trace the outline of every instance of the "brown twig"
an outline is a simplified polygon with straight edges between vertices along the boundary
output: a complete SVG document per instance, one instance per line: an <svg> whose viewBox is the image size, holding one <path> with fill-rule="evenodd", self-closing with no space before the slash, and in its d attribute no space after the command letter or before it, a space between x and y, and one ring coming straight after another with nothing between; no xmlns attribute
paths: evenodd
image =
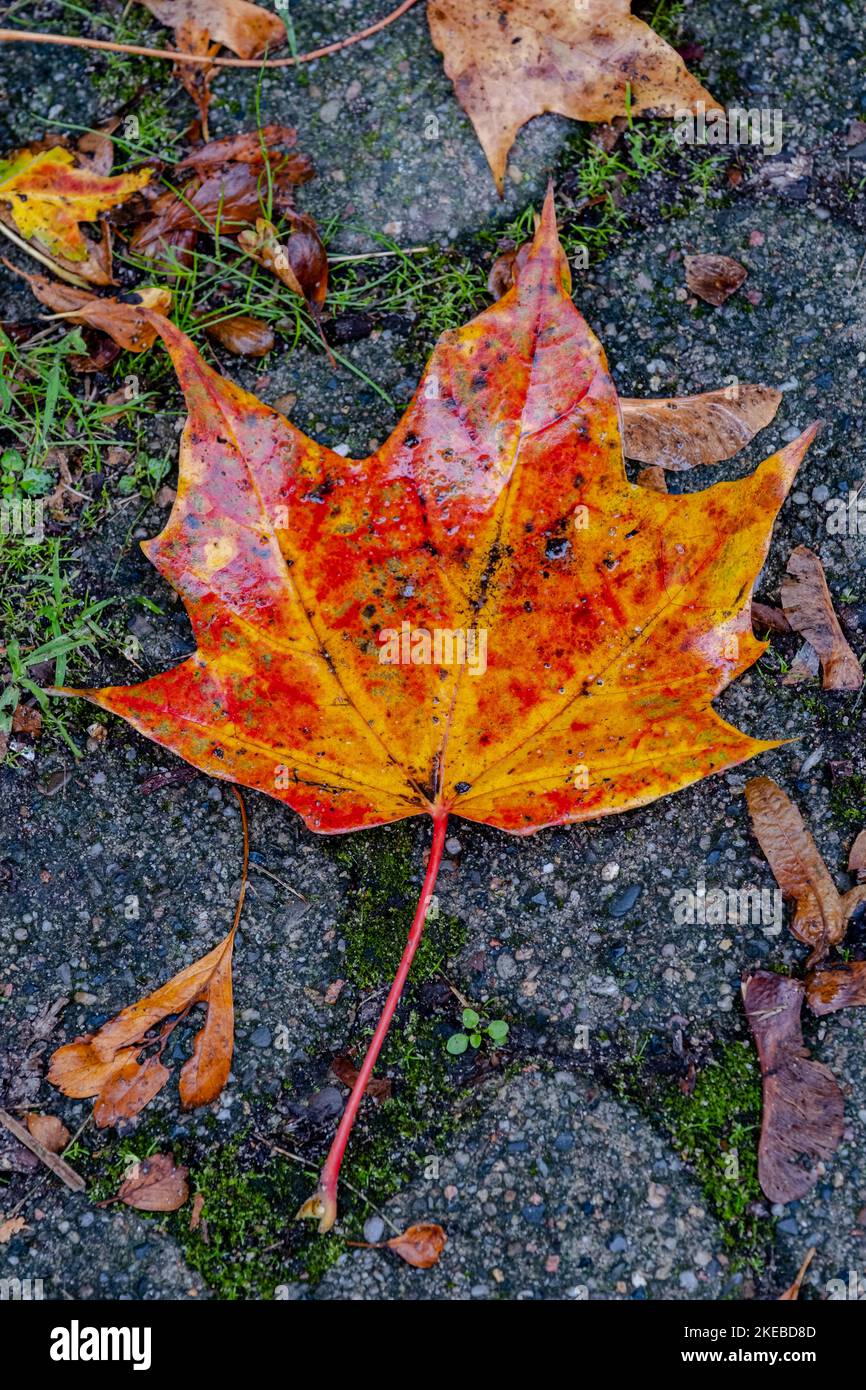
<svg viewBox="0 0 866 1390"><path fill-rule="evenodd" d="M403 0L399 6L376 23L348 37L307 53L280 59L262 59L216 58L169 49L158 49L73 36L27 31L0 29L0 42L27 42L53 44L182 62L235 68L270 69L294 66L313 61L337 52L379 32L399 18L415 4L417 0Z"/></svg>
<svg viewBox="0 0 866 1390"><path fill-rule="evenodd" d="M49 1150L40 1142L22 1125L4 1110L0 1108L0 1123L13 1134L16 1139L29 1150L74 1192L84 1191L86 1186L84 1179L63 1159Z"/></svg>

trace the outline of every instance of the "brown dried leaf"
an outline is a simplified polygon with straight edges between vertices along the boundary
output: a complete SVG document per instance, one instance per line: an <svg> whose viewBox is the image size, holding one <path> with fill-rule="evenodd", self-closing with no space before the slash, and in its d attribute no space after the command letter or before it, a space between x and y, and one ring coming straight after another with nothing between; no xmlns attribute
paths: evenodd
<svg viewBox="0 0 866 1390"><path fill-rule="evenodd" d="M758 1048L763 1086L763 1107L758 1166L760 1186L770 1201L784 1203L804 1197L818 1179L817 1162L831 1159L844 1130L844 1098L829 1068L811 1059L803 1041L800 1018L805 989L801 981L761 970L744 982L742 989L745 1011Z"/></svg>
<svg viewBox="0 0 866 1390"><path fill-rule="evenodd" d="M846 920L842 900L799 810L778 785L767 776L749 779L745 791L754 832L784 896L795 899L795 916L789 927L793 935L812 948L807 964L813 965L825 956L830 946L838 943L844 938Z"/></svg>
<svg viewBox="0 0 866 1390"><path fill-rule="evenodd" d="M430 0L427 10L433 44L443 54L445 71L454 84L456 96L473 123L501 195L508 154L520 128L533 117L549 111L583 121L608 122L618 116L646 111L672 116L681 109L694 110L701 101L707 110L719 109L710 94L690 75L679 55L647 25L630 14L630 0L581 0L581 4L544 4L539 0L473 0Z"/></svg>
<svg viewBox="0 0 866 1390"><path fill-rule="evenodd" d="M136 1164L118 1191L117 1198L128 1206L139 1210L168 1212L178 1210L189 1198L188 1171L187 1167L175 1167L172 1157L167 1154L157 1154Z"/></svg>
<svg viewBox="0 0 866 1390"><path fill-rule="evenodd" d="M338 1080L351 1091L358 1077L358 1072L349 1056L339 1055L331 1060L330 1069ZM384 1077L372 1077L369 1082L365 1093L372 1098L380 1100L390 1099L392 1094L392 1082L390 1078Z"/></svg>
<svg viewBox="0 0 866 1390"><path fill-rule="evenodd" d="M20 733L36 737L40 735L42 727L42 715L37 706L29 707L20 702L13 713L11 726L14 733Z"/></svg>
<svg viewBox="0 0 866 1390"><path fill-rule="evenodd" d="M823 1015L848 1007L866 1004L866 961L860 960L830 969L809 972L806 979L806 997L811 1010L818 1015Z"/></svg>
<svg viewBox="0 0 866 1390"><path fill-rule="evenodd" d="M265 355L273 348L275 340L274 334L270 326L261 320L247 315L237 315L204 325L205 331L225 348L234 354L261 357Z"/></svg>
<svg viewBox="0 0 866 1390"><path fill-rule="evenodd" d="M397 1253L409 1264L418 1268L426 1269L437 1263L447 1242L446 1233L441 1226L431 1223L421 1223L409 1227L401 1234L385 1242L386 1246Z"/></svg>
<svg viewBox="0 0 866 1390"><path fill-rule="evenodd" d="M96 296L72 286L52 281L40 275L20 273L27 279L33 293L39 301L71 322L88 326L108 335L118 346L134 354L149 349L155 341L157 331L141 311L147 308L166 315L171 307L171 291L165 288L143 287L131 292L123 299Z"/></svg>
<svg viewBox="0 0 866 1390"><path fill-rule="evenodd" d="M226 938L209 981L206 995L207 1011L203 1025L194 1038L192 1054L181 1070L179 1085L180 1097L185 1110L211 1102L220 1094L228 1078L233 1049L234 1031L232 964L234 930Z"/></svg>
<svg viewBox="0 0 866 1390"><path fill-rule="evenodd" d="M702 300L714 306L720 306L740 287L747 277L748 272L741 264L729 257L714 254L685 255L684 262L687 285L690 291Z"/></svg>
<svg viewBox="0 0 866 1390"><path fill-rule="evenodd" d="M298 136L295 129L275 124L271 124L254 131L241 133L206 143L193 150L175 165L176 169L193 169L200 173L218 168L233 161L262 165L266 158L279 170L289 166L293 171L293 181L299 185L314 175L312 165L307 156L300 154L276 154L277 149L284 151L294 147Z"/></svg>
<svg viewBox="0 0 866 1390"><path fill-rule="evenodd" d="M58 1117L35 1112L31 1112L26 1117L27 1128L32 1136L47 1149L52 1153L60 1154L68 1143L70 1138L69 1131Z"/></svg>
<svg viewBox="0 0 866 1390"><path fill-rule="evenodd" d="M190 24L205 31L219 44L228 48L239 57L247 59L259 57L267 50L272 51L286 42L286 27L278 16L245 0L140 0L159 21L177 32L183 24Z"/></svg>
<svg viewBox="0 0 866 1390"><path fill-rule="evenodd" d="M24 1218L20 1217L14 1217L3 1220L0 1216L0 1245L6 1244L17 1234L26 1228L26 1224Z"/></svg>
<svg viewBox="0 0 866 1390"><path fill-rule="evenodd" d="M241 231L238 242L251 257L270 270L295 293L304 298L312 308L321 307L327 294L328 276L327 255L314 221L311 217L288 212L287 216L292 229L287 240L280 241L275 227L268 221L257 217L254 230Z"/></svg>
<svg viewBox="0 0 866 1390"><path fill-rule="evenodd" d="M206 1006L205 1022L194 1039L192 1056L183 1067L180 1078L180 1097L186 1109L212 1101L220 1092L227 1079L233 1047L233 1018L231 968L234 927L218 946L149 995L125 1009L95 1032L58 1049L52 1056L48 1079L66 1094L78 1098L97 1096L93 1117L100 1128L134 1116L160 1091L171 1074L161 1061L162 1046L177 1020L199 1002ZM159 1052L141 1061L143 1051L159 1041ZM164 1023L158 1037L152 1032Z"/></svg>
<svg viewBox="0 0 866 1390"><path fill-rule="evenodd" d="M93 1114L95 1124L100 1128L115 1125L138 1114L162 1089L170 1078L172 1072L163 1065L158 1055L149 1056L143 1063L139 1062L140 1053L136 1053L113 1073L101 1090L95 1103Z"/></svg>
<svg viewBox="0 0 866 1390"><path fill-rule="evenodd" d="M730 459L747 445L756 433L773 420L783 396L777 389L758 385L738 385L732 396L727 388L687 397L652 399L620 399L624 424L623 448L627 457L677 471Z"/></svg>
<svg viewBox="0 0 866 1390"><path fill-rule="evenodd" d="M130 242L131 249L142 255L153 257L173 251L182 264L202 232L215 229L218 221L221 233L231 234L250 224L255 224L260 215L264 163L260 161L252 163L230 159L223 167L205 165L202 174L196 174L178 191L168 189L153 202L145 219L134 232ZM281 212L289 212L292 201L292 189L310 175L310 165L300 157L281 160L279 156L269 156L270 182L275 208Z"/></svg>
<svg viewBox="0 0 866 1390"><path fill-rule="evenodd" d="M791 633L791 627L781 610L773 606L765 604L753 599L751 604L752 626L758 631L770 631L782 634Z"/></svg>
<svg viewBox="0 0 866 1390"><path fill-rule="evenodd" d="M787 576L781 586L781 600L785 615L793 629L802 635L817 652L821 663L824 689L843 690L857 690L863 684L864 674L859 662L844 636L836 616L820 559L806 546L798 546L792 551L787 568Z"/></svg>

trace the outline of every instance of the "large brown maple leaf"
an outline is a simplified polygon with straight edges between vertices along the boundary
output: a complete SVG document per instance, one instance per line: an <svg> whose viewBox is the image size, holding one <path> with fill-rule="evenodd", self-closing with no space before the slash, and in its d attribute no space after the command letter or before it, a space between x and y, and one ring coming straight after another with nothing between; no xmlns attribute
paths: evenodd
<svg viewBox="0 0 866 1390"><path fill-rule="evenodd" d="M318 832L341 832L428 813L436 824L429 870L401 967L350 1099L312 1210L326 1227L334 1221L336 1176L343 1147L418 943L451 813L519 833L641 806L776 745L740 732L715 714L711 701L765 649L750 632L750 592L768 549L772 522L816 428L810 429L743 479L677 497L629 483L623 464L619 405L601 346L573 304L550 193L533 244L512 290L467 326L443 335L399 427L373 456L355 462L316 444L276 413L208 368L187 338L158 314L150 315L173 357L190 412L181 447L179 490L167 527L144 551L184 599L198 645L194 657L141 684L80 692L207 773L254 787L288 803Z"/></svg>
<svg viewBox="0 0 866 1390"><path fill-rule="evenodd" d="M501 194L508 153L521 126L544 111L592 122L610 122L614 117L644 113L672 116L682 111L723 109L689 72L677 52L648 25L631 14L630 0L457 0L429 0L428 17L433 43L443 54L446 73L453 82L457 98L474 125Z"/></svg>

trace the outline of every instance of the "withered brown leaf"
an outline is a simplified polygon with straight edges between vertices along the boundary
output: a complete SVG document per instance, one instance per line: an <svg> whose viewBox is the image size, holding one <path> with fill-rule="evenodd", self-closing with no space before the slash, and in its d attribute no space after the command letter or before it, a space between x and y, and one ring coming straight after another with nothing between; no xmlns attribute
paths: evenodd
<svg viewBox="0 0 866 1390"><path fill-rule="evenodd" d="M843 1008L866 1004L866 961L860 959L838 967L810 972L806 979L807 1002L816 1015L825 1015Z"/></svg>
<svg viewBox="0 0 866 1390"><path fill-rule="evenodd" d="M753 599L751 607L753 628L757 631L770 631L782 634L787 634L791 632L791 627L781 610Z"/></svg>
<svg viewBox="0 0 866 1390"><path fill-rule="evenodd" d="M768 971L759 971L744 982L742 988L745 1011L758 1048L763 1088L762 1124L759 1145L758 1172L761 1188L771 1201L784 1203L803 1197L818 1179L816 1163L830 1159L842 1136L844 1125L844 1104L842 1094L829 1067L811 1059L803 1041L800 1018L806 988L800 981Z"/></svg>
<svg viewBox="0 0 866 1390"><path fill-rule="evenodd" d="M446 1233L440 1225L433 1223L419 1223L408 1228L399 1235L385 1242L386 1246L397 1253L407 1263L417 1268L426 1269L437 1263L447 1242Z"/></svg>
<svg viewBox="0 0 866 1390"><path fill-rule="evenodd" d="M59 1118L51 1115L34 1112L29 1112L26 1117L27 1128L32 1136L48 1150L52 1153L57 1154L61 1153L68 1143L70 1138L70 1132Z"/></svg>
<svg viewBox="0 0 866 1390"><path fill-rule="evenodd" d="M116 1199L137 1210L170 1212L178 1209L189 1199L188 1169L182 1166L176 1167L172 1157L167 1154L156 1154L135 1165L119 1189Z"/></svg>
<svg viewBox="0 0 866 1390"><path fill-rule="evenodd" d="M192 1055L180 1073L180 1097L186 1109L208 1103L220 1093L227 1079L233 1044L233 1021L231 964L235 927L216 948L141 1000L123 1010L93 1035L86 1035L57 1050L52 1057L48 1080L68 1095L76 1097L98 1096L93 1117L100 1128L134 1116L163 1088L172 1073L162 1062L162 1050L173 1027L196 1003L206 1004L205 1022L194 1038ZM155 1046L159 1047L142 1061L142 1054Z"/></svg>
<svg viewBox="0 0 866 1390"><path fill-rule="evenodd" d="M265 356L274 347L275 337L269 325L260 319L249 315L233 315L204 325L205 331L231 353L244 356L259 357Z"/></svg>
<svg viewBox="0 0 866 1390"><path fill-rule="evenodd" d="M130 293L122 300L115 297L101 297L75 287L50 280L38 274L19 273L27 280L34 295L40 302L71 322L87 326L106 334L120 347L132 353L148 350L156 339L156 330L141 310L151 309L163 314L170 310L172 294L167 288L143 287Z"/></svg>
<svg viewBox="0 0 866 1390"><path fill-rule="evenodd" d="M207 32L217 43L228 48L239 57L249 59L261 56L267 50L276 49L286 42L287 34L285 25L278 16L265 9L246 0L140 0L160 22L178 31L183 25L192 25Z"/></svg>
<svg viewBox="0 0 866 1390"><path fill-rule="evenodd" d="M711 464L731 458L747 445L756 433L773 420L783 396L774 388L758 385L740 384L733 395L725 388L691 396L653 399L620 398L624 428L623 447L627 457L675 471L691 468L700 464Z"/></svg>
<svg viewBox="0 0 866 1390"><path fill-rule="evenodd" d="M684 256L685 273L688 289L700 299L716 307L724 303L744 282L748 273L742 265L728 256L704 253Z"/></svg>
<svg viewBox="0 0 866 1390"><path fill-rule="evenodd" d="M798 809L778 784L767 776L749 779L745 792L753 829L784 896L795 900L795 916L789 927L795 937L812 948L807 964L812 965L823 958L831 945L837 944L844 938L846 918L842 899Z"/></svg>
<svg viewBox="0 0 866 1390"><path fill-rule="evenodd" d="M520 128L531 118L549 111L580 120L609 123L615 117L645 112L671 116L681 109L695 110L699 101L708 110L719 109L710 94L691 76L680 56L649 26L631 14L630 0L587 0L559 5L533 0L430 0L427 11L433 45L443 54L446 73L453 82L457 98L474 125L501 195L509 151Z"/></svg>
<svg viewBox="0 0 866 1390"><path fill-rule="evenodd" d="M857 690L863 684L864 672L843 633L835 613L821 562L817 555L805 546L798 546L791 553L781 591L781 600L785 615L792 628L804 637L818 654L821 663L824 689Z"/></svg>

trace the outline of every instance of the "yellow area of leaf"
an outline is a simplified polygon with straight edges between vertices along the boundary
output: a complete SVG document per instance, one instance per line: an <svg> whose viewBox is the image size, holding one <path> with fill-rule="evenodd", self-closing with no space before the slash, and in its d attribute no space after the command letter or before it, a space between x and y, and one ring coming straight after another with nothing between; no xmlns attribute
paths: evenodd
<svg viewBox="0 0 866 1390"><path fill-rule="evenodd" d="M149 169L113 176L96 173L86 167L77 167L75 154L61 146L35 152L22 149L0 164L0 204L6 204L17 231L27 240L35 240L51 254L72 263L87 260L88 248L79 225L95 221L101 213L121 203L147 184L151 176Z"/></svg>

